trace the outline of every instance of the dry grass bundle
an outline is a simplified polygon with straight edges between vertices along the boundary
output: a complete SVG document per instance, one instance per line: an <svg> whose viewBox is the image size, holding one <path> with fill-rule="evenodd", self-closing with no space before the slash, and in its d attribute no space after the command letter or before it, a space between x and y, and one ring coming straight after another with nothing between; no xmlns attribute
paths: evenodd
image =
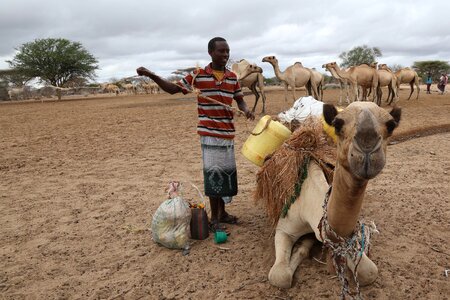
<svg viewBox="0 0 450 300"><path fill-rule="evenodd" d="M320 164L328 179L331 183L332 177L332 169L329 165L334 166L336 158L336 146L329 143L326 135L323 131L321 122L319 118L311 117L302 123L286 142L266 160L257 175L257 186L255 194L255 201L262 202L265 207L272 226L276 225L279 219L284 206L289 204L290 199L294 192L295 185L301 177L303 172L303 164L306 159L313 159Z"/></svg>

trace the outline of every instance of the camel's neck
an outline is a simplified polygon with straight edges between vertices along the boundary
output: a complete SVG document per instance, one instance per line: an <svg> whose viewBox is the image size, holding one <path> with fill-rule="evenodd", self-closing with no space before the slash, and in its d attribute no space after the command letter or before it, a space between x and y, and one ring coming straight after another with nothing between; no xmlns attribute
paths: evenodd
<svg viewBox="0 0 450 300"><path fill-rule="evenodd" d="M337 65L333 67L334 71L335 71L337 76L338 76L342 79L350 80L350 75L349 73L342 70L341 70Z"/></svg>
<svg viewBox="0 0 450 300"><path fill-rule="evenodd" d="M347 171L343 167L338 164L336 167L332 187L332 192L329 199L328 206L328 221L332 229L341 237L349 237L353 232L359 217L362 204L368 180L359 180L355 178Z"/></svg>
<svg viewBox="0 0 450 300"><path fill-rule="evenodd" d="M343 79L343 78L339 76L334 68L330 68L327 70L329 70L333 77L339 80L340 81L344 80Z"/></svg>
<svg viewBox="0 0 450 300"><path fill-rule="evenodd" d="M278 79L282 81L285 81L285 74L282 72L281 72L277 63L273 63L271 62L272 65L274 69L275 74Z"/></svg>

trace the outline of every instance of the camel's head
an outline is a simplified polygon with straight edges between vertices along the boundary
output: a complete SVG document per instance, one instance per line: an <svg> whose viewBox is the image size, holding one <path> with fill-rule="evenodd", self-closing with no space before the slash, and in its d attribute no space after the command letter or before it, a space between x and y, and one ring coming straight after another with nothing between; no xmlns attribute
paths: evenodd
<svg viewBox="0 0 450 300"><path fill-rule="evenodd" d="M389 113L372 102L354 102L339 113L333 105L328 104L324 104L323 111L325 121L330 125L334 126L338 140L337 159L339 164L345 169L356 177L365 180L373 178L379 174L385 165L386 157L386 149L388 140L399 123L401 115L401 109L394 107Z"/></svg>
<svg viewBox="0 0 450 300"><path fill-rule="evenodd" d="M336 65L337 67L337 63L335 62L332 62L322 65L322 68L324 68L329 71L335 67Z"/></svg>
<svg viewBox="0 0 450 300"><path fill-rule="evenodd" d="M278 64L278 61L276 57L274 56L267 56L263 58L262 61L263 62L268 62L272 64L272 65L274 64Z"/></svg>
<svg viewBox="0 0 450 300"><path fill-rule="evenodd" d="M262 68L258 66L253 64L250 64L246 66L246 67L240 75L239 81L244 79L251 74L256 73L263 73L263 69Z"/></svg>
<svg viewBox="0 0 450 300"><path fill-rule="evenodd" d="M386 64L379 64L378 67L379 70L389 70L389 69Z"/></svg>
<svg viewBox="0 0 450 300"><path fill-rule="evenodd" d="M370 68L371 66L372 68L377 69L378 62L373 62L370 64Z"/></svg>

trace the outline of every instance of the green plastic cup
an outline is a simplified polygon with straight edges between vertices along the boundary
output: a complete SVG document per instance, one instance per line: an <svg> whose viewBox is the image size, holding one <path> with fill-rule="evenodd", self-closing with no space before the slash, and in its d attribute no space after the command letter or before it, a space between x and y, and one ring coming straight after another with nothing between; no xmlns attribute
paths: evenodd
<svg viewBox="0 0 450 300"><path fill-rule="evenodd" d="M215 243L219 244L224 243L227 241L227 233L223 231L219 231L217 230L214 235L214 239Z"/></svg>

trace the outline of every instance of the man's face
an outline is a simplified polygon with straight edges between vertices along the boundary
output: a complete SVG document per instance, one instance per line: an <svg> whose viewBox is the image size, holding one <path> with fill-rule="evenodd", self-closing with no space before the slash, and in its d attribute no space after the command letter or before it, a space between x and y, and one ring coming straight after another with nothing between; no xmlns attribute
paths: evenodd
<svg viewBox="0 0 450 300"><path fill-rule="evenodd" d="M214 64L221 67L225 67L227 63L229 58L230 50L228 45L226 41L216 41L215 44L215 49L209 53L212 59L213 64Z"/></svg>

